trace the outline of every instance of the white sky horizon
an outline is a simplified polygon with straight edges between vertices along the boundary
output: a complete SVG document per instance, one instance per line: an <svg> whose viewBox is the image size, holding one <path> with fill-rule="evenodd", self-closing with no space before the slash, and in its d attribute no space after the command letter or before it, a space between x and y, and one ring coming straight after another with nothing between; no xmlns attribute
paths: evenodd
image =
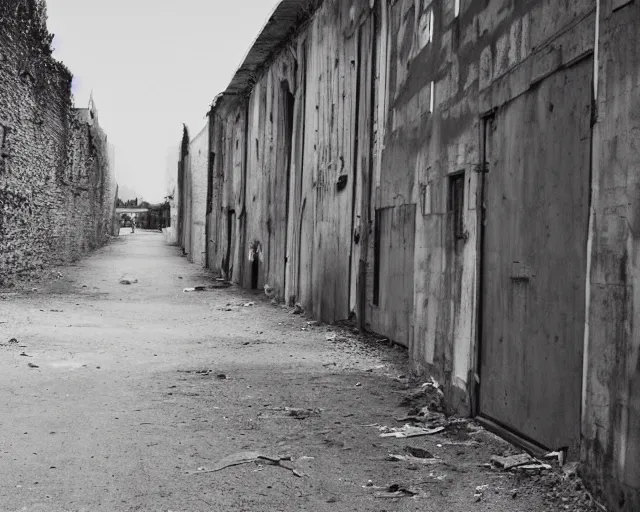
<svg viewBox="0 0 640 512"><path fill-rule="evenodd" d="M100 125L115 148L116 178L121 188L133 190L147 201L160 202L167 193L167 181L172 153L181 141L183 123L187 125L191 139L205 126L208 108L216 95L224 90L270 14L279 0L236 0L230 3L219 0L47 0L48 30L55 35L53 43L54 57L65 64L74 76L72 88L76 107L87 107L91 92L97 107Z"/></svg>

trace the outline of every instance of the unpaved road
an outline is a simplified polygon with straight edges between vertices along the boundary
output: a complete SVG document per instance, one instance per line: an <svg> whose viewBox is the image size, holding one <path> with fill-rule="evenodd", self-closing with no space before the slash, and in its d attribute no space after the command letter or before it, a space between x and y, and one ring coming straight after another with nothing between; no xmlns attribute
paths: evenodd
<svg viewBox="0 0 640 512"><path fill-rule="evenodd" d="M486 432L471 431L463 424L434 436L405 439L382 439L373 424L399 426L394 417L408 411L398 405L407 387L397 376L406 371L406 352L344 335L337 328L309 324L307 319L272 304L263 296L232 288L183 294L184 287L213 283L211 276L187 262L175 247L166 246L161 235L139 232L116 240L81 263L64 269L62 278L0 293L0 510L5 511L334 511L522 511L563 510L566 503L549 496L549 487L534 477L519 477L482 466L492 453L516 452ZM190 471L212 467L225 456L248 450L293 458L288 464L302 476L275 465L249 463L202 475ZM432 466L387 461L388 453L402 453L406 445L427 449L443 461ZM415 497L378 498L369 482L378 487L401 484L419 492ZM317 414L301 420L287 415L284 407L319 409ZM125 273L139 281L127 286L118 282ZM339 342L326 339L337 333Z"/></svg>

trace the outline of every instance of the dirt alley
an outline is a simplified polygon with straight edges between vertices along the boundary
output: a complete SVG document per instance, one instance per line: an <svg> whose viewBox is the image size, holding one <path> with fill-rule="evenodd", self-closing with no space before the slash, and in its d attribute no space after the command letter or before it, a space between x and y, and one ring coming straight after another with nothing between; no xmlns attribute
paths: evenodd
<svg viewBox="0 0 640 512"><path fill-rule="evenodd" d="M537 511L574 509L574 499L554 490L547 477L514 474L483 466L492 454L519 452L474 424L459 423L435 435L405 439L381 438L375 425L402 426L394 417L406 415L408 409L399 405L406 392L407 352L372 339L362 339L339 327L317 325L283 307L272 305L264 295L231 288L184 294L184 287L213 284L213 276L189 263L157 233L140 232L117 238L86 260L60 270L62 276L0 292L0 510L5 511L334 511ZM293 458L284 464L299 473L261 461L198 474L198 468L212 468L221 458L246 450ZM432 465L389 461L388 454L402 454L406 446L423 448L442 460ZM398 498L381 498L375 494L393 483L408 487L419 494ZM303 419L292 417L285 407L320 410ZM123 274L139 281L130 285L119 284Z"/></svg>

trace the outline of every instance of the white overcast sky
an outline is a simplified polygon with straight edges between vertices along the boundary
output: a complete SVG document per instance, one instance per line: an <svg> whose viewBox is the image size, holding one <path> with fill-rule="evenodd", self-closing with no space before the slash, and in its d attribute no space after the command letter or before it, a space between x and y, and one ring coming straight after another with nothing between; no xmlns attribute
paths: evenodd
<svg viewBox="0 0 640 512"><path fill-rule="evenodd" d="M207 110L215 95L224 90L241 61L278 1L270 0L47 0L49 31L55 34L53 46L55 58L65 63L74 75L73 91L77 107L86 107L91 90L99 113L100 123L115 146L117 181L121 184L134 189L147 200L160 201L166 192L167 151L180 143L183 121L189 127L192 138L205 126Z"/></svg>

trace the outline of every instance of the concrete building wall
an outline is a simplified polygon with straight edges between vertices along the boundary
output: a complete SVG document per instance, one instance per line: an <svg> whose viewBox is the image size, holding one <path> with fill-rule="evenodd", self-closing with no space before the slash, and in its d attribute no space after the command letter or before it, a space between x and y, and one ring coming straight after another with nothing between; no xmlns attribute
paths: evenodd
<svg viewBox="0 0 640 512"><path fill-rule="evenodd" d="M485 417L508 415L494 426L516 432L548 449L567 448L571 460L580 453L584 473L615 510L638 510L639 349L635 318L638 282L636 222L640 171L636 151L640 7L634 2L619 0L557 2L544 0L338 2L325 0L305 24L282 31L282 40L241 94L232 87L243 81L241 74L211 111L211 141L216 157L210 190L213 267L222 269L233 237L244 264L239 282L248 288L268 284L286 302L299 301L319 319L334 320L355 312L361 325L409 347L414 374L431 374L443 383L449 410ZM286 127L285 83L294 98L291 142ZM264 33L255 44L263 52L274 32ZM282 1L281 12L289 14L297 2ZM232 206L238 215L230 227L227 223ZM282 219L282 205L288 210L286 227Z"/></svg>
<svg viewBox="0 0 640 512"><path fill-rule="evenodd" d="M207 176L208 154L209 141L208 126L205 126L194 138L190 144L189 156L190 158L188 175L190 191L188 205L188 217L190 221L190 231L189 240L186 246L190 261L204 267L206 266L205 224L206 220Z"/></svg>
<svg viewBox="0 0 640 512"><path fill-rule="evenodd" d="M597 100L597 114L593 137L593 189L590 248L591 261L588 328L585 349L585 392L583 408L583 456L586 475L608 499L611 510L640 511L640 321L640 142L640 6L637 2L619 1L604 1L600 7L600 31Z"/></svg>
<svg viewBox="0 0 640 512"><path fill-rule="evenodd" d="M245 102L228 107L223 107L221 111L216 111L215 122L210 122L210 163L208 179L208 210L207 212L209 269L236 283L243 283L243 269L247 267L250 256L244 245L246 215L245 194L246 160L247 108Z"/></svg>
<svg viewBox="0 0 640 512"><path fill-rule="evenodd" d="M9 0L0 6L3 28L0 34L0 130L0 205L0 284L6 285L18 279L35 277L49 265L72 261L105 242L111 230L115 191L113 170L109 163L106 138L97 121L95 108L74 110L71 98L71 73L51 57L48 48L48 37L39 1L20 2Z"/></svg>

